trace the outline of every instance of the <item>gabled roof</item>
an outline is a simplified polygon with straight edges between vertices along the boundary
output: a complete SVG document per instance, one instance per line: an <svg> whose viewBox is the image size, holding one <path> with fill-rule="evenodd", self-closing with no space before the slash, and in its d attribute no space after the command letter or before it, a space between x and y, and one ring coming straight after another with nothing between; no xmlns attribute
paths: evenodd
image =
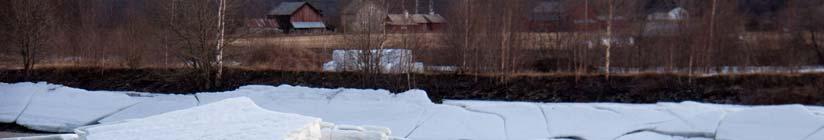
<svg viewBox="0 0 824 140"><path fill-rule="evenodd" d="M306 5L313 9L314 10L319 12L317 9L306 2L283 2L269 12L268 15L290 15L297 11L298 10L303 6Z"/></svg>
<svg viewBox="0 0 824 140"><path fill-rule="evenodd" d="M268 19L248 19L250 20L246 20L246 27L251 28L279 28L279 25L276 20Z"/></svg>
<svg viewBox="0 0 824 140"><path fill-rule="evenodd" d="M387 24L394 25L414 25L418 24L413 20L412 15L408 16L408 17L404 14L388 14L387 17L388 19Z"/></svg>
<svg viewBox="0 0 824 140"><path fill-rule="evenodd" d="M438 14L429 14L425 15L426 19L431 23L446 23L446 22L445 18Z"/></svg>
<svg viewBox="0 0 824 140"><path fill-rule="evenodd" d="M428 23L429 22L423 15L419 14L414 14L410 16L411 20L415 23L422 24Z"/></svg>
<svg viewBox="0 0 824 140"><path fill-rule="evenodd" d="M532 10L533 13L559 13L563 11L563 7L561 6L561 2L558 0L551 0L547 1L542 1L537 3L537 4Z"/></svg>
<svg viewBox="0 0 824 140"><path fill-rule="evenodd" d="M437 23L444 23L447 21L443 17L437 14L409 14L408 16L405 14L389 14L388 16L387 14L388 20L388 24L393 25L414 25L418 24Z"/></svg>

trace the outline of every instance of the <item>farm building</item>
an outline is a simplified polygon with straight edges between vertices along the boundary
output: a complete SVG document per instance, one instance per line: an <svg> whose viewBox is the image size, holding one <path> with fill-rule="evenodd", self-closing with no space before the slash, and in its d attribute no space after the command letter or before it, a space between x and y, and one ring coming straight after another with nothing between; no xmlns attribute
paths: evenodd
<svg viewBox="0 0 824 140"><path fill-rule="evenodd" d="M323 18L321 12L310 4L306 2L283 2L273 9L267 14L268 18L276 20L281 30L286 33L295 32L323 32L327 30L326 26L323 21Z"/></svg>
<svg viewBox="0 0 824 140"><path fill-rule="evenodd" d="M391 32L426 32L441 31L446 21L443 17L430 11L430 14L410 14L407 12L403 14L389 14L385 20L386 25L386 29Z"/></svg>
<svg viewBox="0 0 824 140"><path fill-rule="evenodd" d="M661 36L667 36L677 34L679 31L680 26L680 22L688 18L688 11L681 7L673 1L665 1L655 1L651 2L646 5L646 15L647 13L646 22L647 22L644 28L646 35Z"/></svg>

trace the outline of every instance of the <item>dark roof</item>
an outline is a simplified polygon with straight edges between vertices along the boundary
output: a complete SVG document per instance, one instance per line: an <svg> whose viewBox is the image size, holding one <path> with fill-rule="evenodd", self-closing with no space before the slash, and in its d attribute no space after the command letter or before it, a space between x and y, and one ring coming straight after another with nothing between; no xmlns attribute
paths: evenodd
<svg viewBox="0 0 824 140"><path fill-rule="evenodd" d="M536 6L532 9L532 13L528 16L531 21L558 21L562 18L560 18L561 14L565 10L560 0L543 0L545 1L540 1L536 3Z"/></svg>
<svg viewBox="0 0 824 140"><path fill-rule="evenodd" d="M297 10L308 3L305 2L283 2L269 12L268 15L290 15L297 11ZM312 7L313 9L315 8L313 7Z"/></svg>
<svg viewBox="0 0 824 140"><path fill-rule="evenodd" d="M409 14L409 17L405 14L389 14L388 16L387 14L388 22L387 24L394 25L414 25L432 23L446 23L446 22L445 18L444 18L438 14Z"/></svg>
<svg viewBox="0 0 824 140"><path fill-rule="evenodd" d="M558 0L551 0L549 1L544 1L538 2L536 6L533 8L532 12L535 13L559 13L563 11L563 7L561 6L561 2Z"/></svg>

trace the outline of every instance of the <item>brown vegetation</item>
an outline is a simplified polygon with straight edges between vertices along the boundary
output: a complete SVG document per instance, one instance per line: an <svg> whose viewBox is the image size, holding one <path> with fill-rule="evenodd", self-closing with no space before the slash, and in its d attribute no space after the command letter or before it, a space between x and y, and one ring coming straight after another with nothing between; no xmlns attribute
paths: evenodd
<svg viewBox="0 0 824 140"><path fill-rule="evenodd" d="M577 77L573 74L565 75L528 75L508 76L504 82L496 76L442 74L414 74L415 79L411 81L406 80L407 74L387 74L369 75L353 73L289 72L279 71L232 69L227 69L224 84L214 90L231 90L244 85L275 85L287 84L314 87L339 88L377 88L400 92L410 89L422 89L428 92L430 98L436 102L446 99L466 99L553 102L600 102L645 103L691 101L714 103L762 105L767 104L786 104L797 103L813 105L824 105L824 74L773 74L735 75L704 77L690 77L686 75L666 74L613 75L608 81L598 75L584 75ZM92 90L136 91L170 93L191 93L204 91L195 87L197 80L189 77L197 75L180 75L180 69L141 69L51 68L35 70L31 81L43 81ZM19 70L1 70L0 75L0 82L22 82Z"/></svg>

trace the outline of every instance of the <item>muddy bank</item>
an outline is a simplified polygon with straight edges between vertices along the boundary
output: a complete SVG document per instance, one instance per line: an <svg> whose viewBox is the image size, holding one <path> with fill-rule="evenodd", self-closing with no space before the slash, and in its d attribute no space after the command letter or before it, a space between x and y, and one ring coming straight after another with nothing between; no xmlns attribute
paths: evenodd
<svg viewBox="0 0 824 140"><path fill-rule="evenodd" d="M289 72L231 69L223 76L222 86L214 89L206 90L199 89L193 84L199 82L184 70L176 69L106 69L84 68L37 69L32 76L25 80L19 70L0 70L0 82L44 81L92 90L109 90L172 93L192 93L204 91L216 91L231 90L244 85L278 85L285 84L314 87L336 88L340 87L353 88L375 88L386 89L396 92L414 88L426 90L435 102L439 102L443 99L464 99L550 102L600 102L645 103L691 101L714 103L759 105L774 104L791 104L824 105L824 74L805 74L801 75L777 74L700 77L692 78L680 75L658 74L614 76L607 80L601 76L582 76L578 77L569 75L539 76L518 76L501 79L496 77L448 74L380 75L366 75L350 73Z"/></svg>

